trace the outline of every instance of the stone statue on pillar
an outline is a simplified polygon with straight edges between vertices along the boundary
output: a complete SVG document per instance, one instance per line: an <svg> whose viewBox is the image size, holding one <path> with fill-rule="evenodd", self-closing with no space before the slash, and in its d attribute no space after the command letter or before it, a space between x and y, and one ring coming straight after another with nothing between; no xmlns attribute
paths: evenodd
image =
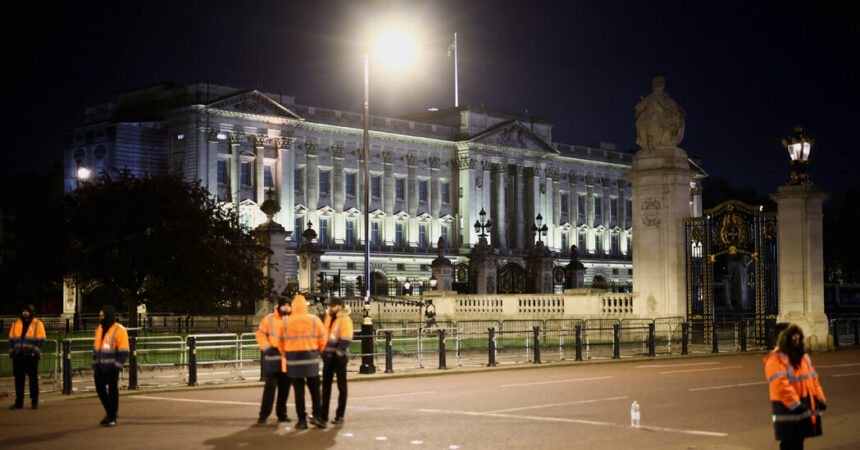
<svg viewBox="0 0 860 450"><path fill-rule="evenodd" d="M451 290L453 277L453 265L451 261L444 256L445 250L445 242L441 235L437 242L437 257L431 262L432 275L437 281L436 290L443 291L447 291Z"/></svg>
<svg viewBox="0 0 860 450"><path fill-rule="evenodd" d="M299 248L297 252L299 259L299 290L305 293L314 291L324 288L321 286L314 286L321 266L321 256L325 253L316 242L317 233L312 228L312 223L308 222L306 230L302 233L303 243Z"/></svg>
<svg viewBox="0 0 860 450"><path fill-rule="evenodd" d="M565 267L565 289L576 289L585 287L584 277L585 275L585 267L579 260L578 253L578 249L576 245L572 245L570 249L571 258L569 263Z"/></svg>
<svg viewBox="0 0 860 450"><path fill-rule="evenodd" d="M263 257L260 268L268 279L270 284L270 292L268 296L255 302L255 312L257 316L263 316L273 311L276 297L281 294L285 287L289 269L293 268L295 262L289 260L295 256L287 254L285 239L291 235L292 231L287 231L279 224L273 220L273 216L280 211L280 206L274 198L273 192L269 190L266 195L267 199L261 204L260 209L267 216L267 220L252 231L253 236L261 246L267 248L271 252Z"/></svg>
<svg viewBox="0 0 860 450"><path fill-rule="evenodd" d="M643 99L635 106L637 139L635 143L645 150L652 150L663 147L675 148L683 138L685 126L685 118L686 114L680 106L670 98L668 94L664 91L666 83L665 77L659 76L652 80L652 93Z"/></svg>

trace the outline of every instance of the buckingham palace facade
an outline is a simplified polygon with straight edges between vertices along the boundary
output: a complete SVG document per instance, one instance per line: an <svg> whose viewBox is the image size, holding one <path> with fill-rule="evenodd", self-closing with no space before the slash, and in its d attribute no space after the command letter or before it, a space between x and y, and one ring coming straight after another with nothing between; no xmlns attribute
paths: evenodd
<svg viewBox="0 0 860 450"><path fill-rule="evenodd" d="M465 106L393 117L370 116L370 223L371 269L391 280L427 281L439 238L443 240L449 260L463 263L478 237L473 225L483 209L493 224L488 240L497 249L500 264L521 261L537 240L531 230L539 214L549 229L543 240L558 256L557 265L568 264L571 245L578 246L587 285L602 283L610 289L629 290L632 281L631 246L632 227L630 185L623 175L631 169L633 152L616 150L612 144L575 145L553 142L551 121ZM258 207L271 189L282 208L274 219L292 232L287 244L295 246L305 227L312 226L324 251L321 270L351 280L363 273L363 123L361 114L297 104L294 97L203 83L180 86L165 84L125 92L85 111L84 123L66 136L66 190L74 189L79 166L97 170L127 169L136 174L174 172L189 180L198 180L214 195L238 209L242 224L251 229L266 219Z"/></svg>

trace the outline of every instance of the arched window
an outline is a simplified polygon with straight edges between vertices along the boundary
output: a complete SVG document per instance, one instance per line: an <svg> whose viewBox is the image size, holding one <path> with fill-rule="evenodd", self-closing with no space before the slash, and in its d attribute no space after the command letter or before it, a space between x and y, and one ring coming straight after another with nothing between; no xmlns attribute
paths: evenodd
<svg viewBox="0 0 860 450"><path fill-rule="evenodd" d="M74 154L74 158L76 166L75 169L76 170L84 166L85 152L83 149L78 149Z"/></svg>
<svg viewBox="0 0 860 450"><path fill-rule="evenodd" d="M104 146L100 146L95 149L94 155L94 169L96 174L99 175L103 172L105 168L106 150Z"/></svg>

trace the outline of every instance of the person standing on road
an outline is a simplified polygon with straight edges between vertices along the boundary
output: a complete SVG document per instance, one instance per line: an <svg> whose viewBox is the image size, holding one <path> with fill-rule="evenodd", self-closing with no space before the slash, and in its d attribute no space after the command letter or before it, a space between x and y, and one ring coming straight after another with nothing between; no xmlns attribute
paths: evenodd
<svg viewBox="0 0 860 450"><path fill-rule="evenodd" d="M304 397L304 388L306 383L310 392L312 403L312 415L308 421L319 428L326 428L326 423L320 419L320 392L319 361L320 351L325 348L327 341L327 331L321 320L317 317L308 313L308 306L305 296L298 294L292 299L291 312L286 322L287 334L285 350L287 362L287 376L294 386L297 420L296 429L307 429L307 424Z"/></svg>
<svg viewBox="0 0 860 450"><path fill-rule="evenodd" d="M343 423L344 414L347 400L347 387L346 370L349 359L349 350L353 337L353 322L350 316L350 308L344 304L342 299L335 298L331 300L324 324L328 332L328 340L322 355L323 363L322 398L320 417L321 421L328 421L329 406L332 388L333 376L337 375L337 385L339 393L337 410L332 423L337 425Z"/></svg>
<svg viewBox="0 0 860 450"><path fill-rule="evenodd" d="M15 383L16 401L9 409L23 409L24 397L25 376L29 378L30 397L32 409L37 409L39 392L38 377L38 362L45 345L46 337L44 326L35 316L35 309L33 305L29 304L24 307L20 317L13 325L9 333L9 353L12 360Z"/></svg>
<svg viewBox="0 0 860 450"><path fill-rule="evenodd" d="M274 313L268 315L261 320L256 335L257 342L261 350L262 363L262 370L265 381L265 385L259 415L258 424L265 424L272 410L272 405L275 400L275 390L277 390L276 414L279 422L290 422L287 412L287 404L289 389L289 382L286 375L287 367L284 351L286 336L285 323L291 309L286 297L280 296L278 302L277 307Z"/></svg>
<svg viewBox="0 0 860 450"><path fill-rule="evenodd" d="M115 311L113 305L106 305L101 308L99 315L100 323L96 330L92 358L92 367L94 371L94 376L96 391L107 414L99 424L111 427L116 426L119 399L118 390L118 384L119 376L129 355L129 342L126 328L117 322L115 318Z"/></svg>
<svg viewBox="0 0 860 450"><path fill-rule="evenodd" d="M780 449L802 449L804 438L822 435L822 425L821 412L826 409L825 397L816 372L812 365L809 355L804 352L803 333L800 327L790 323L778 336L776 348L764 358L766 375L769 383L769 390L772 407L775 436L780 443Z"/></svg>

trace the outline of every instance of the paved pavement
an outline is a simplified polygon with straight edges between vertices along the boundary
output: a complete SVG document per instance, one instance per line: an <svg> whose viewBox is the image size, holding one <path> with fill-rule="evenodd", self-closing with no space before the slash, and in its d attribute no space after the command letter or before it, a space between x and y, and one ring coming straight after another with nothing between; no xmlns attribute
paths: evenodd
<svg viewBox="0 0 860 450"><path fill-rule="evenodd" d="M694 358L654 359L605 363L576 363L518 370L449 371L445 376L365 379L350 384L350 396L345 425L298 431L290 424L278 426L272 417L268 426L254 427L261 393L260 386L154 392L121 396L119 427L98 427L103 412L97 398L46 397L40 410L0 410L0 448L151 448L215 449L292 447L306 449L343 448L412 448L457 449L482 448L726 448L775 448L761 353ZM807 441L807 448L860 448L860 349L812 355L830 406L824 417L824 436ZM630 405L635 400L641 404L642 427L630 428ZM296 418L292 404L288 413Z"/></svg>

